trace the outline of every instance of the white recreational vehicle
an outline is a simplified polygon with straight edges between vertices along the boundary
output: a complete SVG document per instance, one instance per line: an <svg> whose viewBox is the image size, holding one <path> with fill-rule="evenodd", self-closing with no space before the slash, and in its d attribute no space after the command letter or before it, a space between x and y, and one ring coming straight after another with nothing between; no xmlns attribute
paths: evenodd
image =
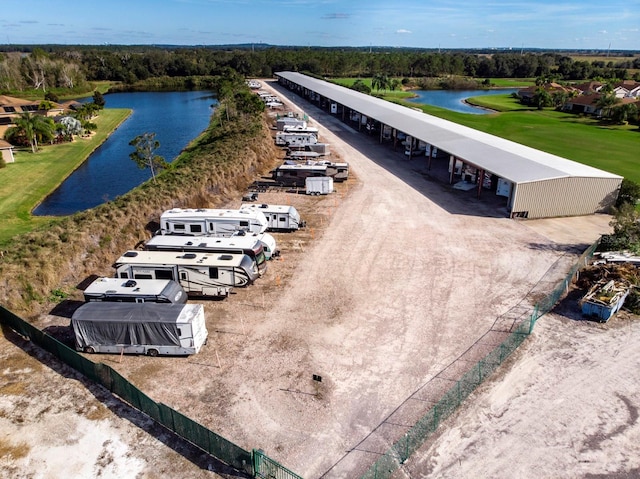
<svg viewBox="0 0 640 479"><path fill-rule="evenodd" d="M299 213L294 206L286 205L258 204L242 204L240 208L254 208L263 212L268 222L268 230L273 231L293 231L305 226L305 222L301 220Z"/></svg>
<svg viewBox="0 0 640 479"><path fill-rule="evenodd" d="M245 254L253 260L260 275L264 274L266 270L266 258L263 245L256 236L244 234L245 235L234 235L230 237L190 236L176 235L155 235L144 244L144 249L148 251L173 251L192 252L215 253L226 253Z"/></svg>
<svg viewBox="0 0 640 479"><path fill-rule="evenodd" d="M326 165L294 164L285 163L272 171L272 179L284 186L304 186L306 177L323 176L327 176L327 169Z"/></svg>
<svg viewBox="0 0 640 479"><path fill-rule="evenodd" d="M270 260L276 257L280 254L275 238L267 232L259 234L250 234L257 238L262 244L264 248L265 255L267 260Z"/></svg>
<svg viewBox="0 0 640 479"><path fill-rule="evenodd" d="M119 302L148 302L181 304L187 302L187 295L183 288L176 281L168 280L140 279L141 280L100 277L93 281L83 292L84 298L86 302L106 301Z"/></svg>
<svg viewBox="0 0 640 479"><path fill-rule="evenodd" d="M311 133L303 133L282 131L276 133L275 144L279 146L292 147L304 147L304 146L318 143L318 139L317 134Z"/></svg>
<svg viewBox="0 0 640 479"><path fill-rule="evenodd" d="M116 270L116 276L125 279L171 279L178 282L190 296L200 296L226 297L234 287L246 287L260 276L254 261L248 256L244 254L149 251L127 251L113 265Z"/></svg>
<svg viewBox="0 0 640 479"><path fill-rule="evenodd" d="M188 355L197 353L206 342L208 333L205 322L204 309L201 304L174 304L170 305L146 303L88 302L77 309L72 316L71 325L75 335L75 346L77 350L92 353L146 354L150 356L167 355Z"/></svg>
<svg viewBox="0 0 640 479"><path fill-rule="evenodd" d="M239 210L211 209L185 209L175 208L163 212L160 218L160 233L164 235L171 234L177 234L198 236L202 235L215 236L232 236L235 232L243 230L253 233L263 233L267 227L267 220L261 211L251 209Z"/></svg>

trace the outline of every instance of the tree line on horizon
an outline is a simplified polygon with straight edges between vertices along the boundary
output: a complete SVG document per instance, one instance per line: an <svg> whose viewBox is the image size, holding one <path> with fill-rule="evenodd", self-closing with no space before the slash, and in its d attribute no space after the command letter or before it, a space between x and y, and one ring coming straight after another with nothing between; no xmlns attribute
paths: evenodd
<svg viewBox="0 0 640 479"><path fill-rule="evenodd" d="M232 70L245 77L272 77L275 71L300 71L324 77L372 77L378 73L399 78L434 78L446 76L481 78L527 78L552 77L560 81L576 81L595 80L608 81L632 79L640 81L640 57L634 56L609 60L595 59L591 61L575 60L567 54L543 52L481 54L461 51L441 52L394 49L372 51L364 49L306 48L218 49L208 47L94 46L50 46L19 49L13 47L0 50L0 92L59 89L71 91L86 89L87 82L110 81L131 85L154 78L174 78L220 76Z"/></svg>

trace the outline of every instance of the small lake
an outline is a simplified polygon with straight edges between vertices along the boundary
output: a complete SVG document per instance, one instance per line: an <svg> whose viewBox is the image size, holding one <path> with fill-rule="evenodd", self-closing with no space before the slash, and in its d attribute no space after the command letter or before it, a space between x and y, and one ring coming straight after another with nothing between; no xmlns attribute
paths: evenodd
<svg viewBox="0 0 640 479"><path fill-rule="evenodd" d="M126 108L134 110L129 118L123 122L101 146L50 195L33 211L34 215L54 216L71 214L91 208L111 200L126 193L151 178L150 169L140 169L129 156L135 149L128 143L136 137L146 132L154 133L161 146L156 153L169 162L173 161L188 144L208 127L213 108L218 103L212 92L200 91L187 92L152 92L118 93L104 95L107 108Z"/></svg>
<svg viewBox="0 0 640 479"><path fill-rule="evenodd" d="M491 112L485 109L469 105L463 102L468 98L487 95L510 94L519 90L516 88L508 88L504 89L482 90L416 90L411 92L418 96L407 101L418 103L431 105L459 112L473 114L486 114Z"/></svg>

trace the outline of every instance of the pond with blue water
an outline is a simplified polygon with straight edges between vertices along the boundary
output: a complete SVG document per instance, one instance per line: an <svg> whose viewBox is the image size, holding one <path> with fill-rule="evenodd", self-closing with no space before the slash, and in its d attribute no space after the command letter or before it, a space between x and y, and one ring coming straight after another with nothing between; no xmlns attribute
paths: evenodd
<svg viewBox="0 0 640 479"><path fill-rule="evenodd" d="M491 110L473 106L465 102L466 99L473 97L489 95L501 95L505 94L509 95L519 90L514 88L506 89L478 90L416 90L411 92L417 96L407 100L411 102L431 105L459 112L473 114L484 114L491 113Z"/></svg>
<svg viewBox="0 0 640 479"><path fill-rule="evenodd" d="M156 153L169 162L173 161L188 144L208 127L211 115L217 102L212 92L201 91L155 92L117 93L104 95L107 108L124 108L131 109L132 113L89 158L34 210L33 215L67 215L94 207L126 193L150 178L151 174L149 169L140 169L129 156L135 149L128 143L142 133L155 133L160 146Z"/></svg>

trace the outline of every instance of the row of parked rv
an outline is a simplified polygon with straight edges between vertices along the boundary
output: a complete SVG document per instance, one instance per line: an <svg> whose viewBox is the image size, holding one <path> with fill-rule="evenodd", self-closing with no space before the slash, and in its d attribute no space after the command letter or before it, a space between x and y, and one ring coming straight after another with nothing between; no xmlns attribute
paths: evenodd
<svg viewBox="0 0 640 479"><path fill-rule="evenodd" d="M84 296L86 303L75 312L71 321L76 340L76 349L88 352L187 355L197 353L206 340L207 335L202 305L185 304L188 296L225 298L236 287L245 287L251 284L266 271L266 261L278 254L275 238L266 231L294 231L305 225L295 207L283 205L244 204L237 210L203 209L174 209L165 211L160 218L160 230L139 249L126 251L114 264L116 273L114 278L99 278L85 289Z"/></svg>
<svg viewBox="0 0 640 479"><path fill-rule="evenodd" d="M292 115L276 119L276 127L275 144L287 149L287 157L283 163L271 172L271 177L278 185L294 187L305 187L308 194L326 194L333 191L333 183L348 180L349 166L347 162L334 162L319 158L329 155L329 145L318 141L318 128L308 126L307 122Z"/></svg>

